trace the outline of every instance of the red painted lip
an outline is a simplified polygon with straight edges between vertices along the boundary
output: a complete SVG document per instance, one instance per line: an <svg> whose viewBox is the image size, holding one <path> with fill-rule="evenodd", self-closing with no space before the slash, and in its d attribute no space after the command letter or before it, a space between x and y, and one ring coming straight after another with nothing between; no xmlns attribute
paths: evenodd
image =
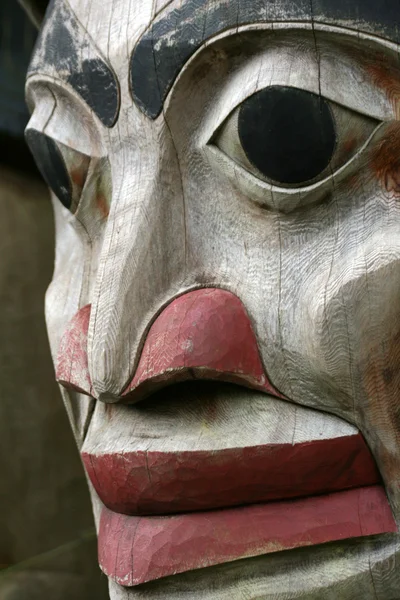
<svg viewBox="0 0 400 600"><path fill-rule="evenodd" d="M397 531L383 488L378 485L319 497L238 508L165 517L136 517L116 514L104 508L101 516L99 532L99 563L104 573L122 586L133 586L166 576L237 560L295 548L328 542Z"/></svg>
<svg viewBox="0 0 400 600"><path fill-rule="evenodd" d="M134 586L162 577L241 559L304 546L398 531L375 464L361 434L291 444L277 444L212 451L162 452L135 452L107 454L81 453L89 476L103 504L99 532L99 563L104 572L122 586Z"/></svg>
<svg viewBox="0 0 400 600"><path fill-rule="evenodd" d="M148 452L144 451L97 454L82 453L83 462L92 483L104 505L115 512L130 515L159 515L204 510L321 494L380 483L380 476L370 452L361 434L344 437L318 440L294 444L269 444L244 448L233 448L214 450L170 452Z"/></svg>
<svg viewBox="0 0 400 600"><path fill-rule="evenodd" d="M347 538L396 531L396 526L374 461L361 435L355 429L352 435L342 428L339 435L334 427L328 435L324 424L305 441L294 442L294 435L283 437L285 443L267 443L275 438L269 431L269 421L263 421L267 431L257 442L246 432L249 447L228 447L231 437L196 450L175 450L172 441L162 453L156 443L157 432L145 432L154 443L145 446L139 435L132 440L130 431L120 451L109 453L102 451L102 434L107 439L106 422L101 422L97 440L87 437L82 458L92 483L103 504L99 535L99 561L104 572L122 585L131 586L172 574L266 553ZM191 379L210 379L232 382L267 393L272 401L287 404L269 380L260 359L256 338L248 315L241 301L230 292L217 289L202 289L187 293L173 300L152 323L145 341L136 372L119 398L120 403L135 403L168 384ZM87 338L91 308L89 304L80 310L71 321L61 341L56 371L58 381L63 385L92 396L94 392L88 367ZM303 406L300 428L307 433L310 414Z"/></svg>

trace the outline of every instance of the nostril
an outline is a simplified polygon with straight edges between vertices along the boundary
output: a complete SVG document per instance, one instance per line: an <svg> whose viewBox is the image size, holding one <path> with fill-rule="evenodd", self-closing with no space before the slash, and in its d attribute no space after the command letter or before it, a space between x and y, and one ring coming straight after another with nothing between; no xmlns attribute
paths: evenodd
<svg viewBox="0 0 400 600"><path fill-rule="evenodd" d="M204 288L185 293L172 301L158 316L153 323L146 337L137 369L129 385L122 394L129 403L141 400L155 391L170 384L193 379L209 379L235 383L263 391L274 396L282 397L270 382L261 362L257 341L249 317L241 300L229 291L216 288Z"/></svg>
<svg viewBox="0 0 400 600"><path fill-rule="evenodd" d="M261 362L256 338L248 315L240 299L229 291L213 288L205 288L189 292L173 300L154 321L147 335L136 372L124 392L118 396L106 390L97 396L100 401L110 404L120 401L133 402L141 400L158 389L170 384L191 379L209 379L235 383L259 390L278 397L284 397L270 382ZM78 311L69 324L61 340L56 367L56 379L62 386L95 397L88 366L87 342L91 308L89 303Z"/></svg>
<svg viewBox="0 0 400 600"><path fill-rule="evenodd" d="M88 368L87 339L91 309L91 305L89 304L79 310L69 323L65 332L61 340L57 358L56 369L56 380L63 386L87 395L93 396L91 380Z"/></svg>
<svg viewBox="0 0 400 600"><path fill-rule="evenodd" d="M105 393L100 393L99 397L98 395L98 400L105 403L109 404L118 402L120 399L120 397L109 392L103 392Z"/></svg>

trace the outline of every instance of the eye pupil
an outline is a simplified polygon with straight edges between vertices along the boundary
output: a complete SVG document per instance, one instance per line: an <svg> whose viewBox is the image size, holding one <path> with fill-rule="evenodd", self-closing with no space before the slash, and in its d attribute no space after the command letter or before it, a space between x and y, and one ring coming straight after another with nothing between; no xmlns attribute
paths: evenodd
<svg viewBox="0 0 400 600"><path fill-rule="evenodd" d="M277 182L288 184L297 184L311 180L327 168L334 152L336 141L335 122L328 102L320 96L297 88L274 86L259 91L244 101L239 111L238 130L240 141L248 160L265 176Z"/></svg>
<svg viewBox="0 0 400 600"><path fill-rule="evenodd" d="M38 168L47 184L66 208L70 208L72 203L72 187L68 172L63 158L61 153L55 142L51 138L40 132L33 129L28 129L25 134L27 143L35 159Z"/></svg>

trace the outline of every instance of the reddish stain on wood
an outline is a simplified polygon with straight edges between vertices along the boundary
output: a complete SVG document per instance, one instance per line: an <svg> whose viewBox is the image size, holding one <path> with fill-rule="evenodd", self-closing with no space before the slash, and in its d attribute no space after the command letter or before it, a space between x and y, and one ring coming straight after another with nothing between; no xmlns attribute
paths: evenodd
<svg viewBox="0 0 400 600"><path fill-rule="evenodd" d="M88 368L87 345L87 338L91 309L91 305L87 305L78 311L68 325L66 330L61 340L57 358L56 369L56 378L59 383L67 387L69 387L81 393L92 395L92 387Z"/></svg>
<svg viewBox="0 0 400 600"><path fill-rule="evenodd" d="M90 163L90 157L79 153L74 153L74 166L70 170L70 176L72 181L78 189L79 194L82 190L86 182Z"/></svg>
<svg viewBox="0 0 400 600"><path fill-rule="evenodd" d="M358 147L359 143L359 138L350 132L348 132L348 136L343 144L340 155L340 166L345 164L352 158L356 151Z"/></svg>
<svg viewBox="0 0 400 600"><path fill-rule="evenodd" d="M355 150L356 150L358 142L357 138L353 136L349 136L347 140L345 141L344 146L344 151L346 155L352 155Z"/></svg>
<svg viewBox="0 0 400 600"><path fill-rule="evenodd" d="M400 96L400 69L391 64L387 57L384 53L375 53L374 58L366 57L364 56L363 64L365 69L369 75L374 85L384 90L394 109L396 112Z"/></svg>
<svg viewBox="0 0 400 600"><path fill-rule="evenodd" d="M392 193L397 196L400 195L400 123L395 122L388 125L384 135L374 147L371 154L370 164L376 176L388 193Z"/></svg>
<svg viewBox="0 0 400 600"><path fill-rule="evenodd" d="M107 200L105 196L102 192L98 192L96 196L96 204L99 211L103 219L107 218L109 214L109 206Z"/></svg>
<svg viewBox="0 0 400 600"><path fill-rule="evenodd" d="M87 167L86 169L82 168L76 168L71 170L70 175L72 180L75 185L81 189L82 189L85 183L87 176Z"/></svg>
<svg viewBox="0 0 400 600"><path fill-rule="evenodd" d="M124 586L133 586L166 576L241 559L289 549L357 537L398 531L384 491L379 485L311 498L215 511L192 513L167 517L138 517L121 515L104 508L101 516L99 534L99 563L105 574Z"/></svg>
<svg viewBox="0 0 400 600"><path fill-rule="evenodd" d="M400 446L400 408L399 401L400 379L400 324L397 319L389 317L387 322L381 325L383 331L388 332L383 343L371 344L368 355L361 364L362 381L367 401L364 407L364 411L371 423L370 428L376 431L385 433L379 441L379 458L381 471L385 474L385 481L386 489L396 496L400 491L399 464L399 454L392 449Z"/></svg>
<svg viewBox="0 0 400 600"><path fill-rule="evenodd" d="M294 444L280 444L206 451L152 452L139 451L96 455L82 453L83 462L94 487L103 503L112 511L133 515L163 514L193 511L314 495L380 483L380 476L372 456L361 434L356 435Z"/></svg>
<svg viewBox="0 0 400 600"><path fill-rule="evenodd" d="M146 338L136 373L123 395L128 395L131 401L137 397L141 399L146 395L165 385L194 378L203 379L216 379L236 383L266 392L279 397L283 397L270 383L262 366L255 336L251 323L243 304L237 296L226 290L207 288L186 293L169 304L153 323Z"/></svg>

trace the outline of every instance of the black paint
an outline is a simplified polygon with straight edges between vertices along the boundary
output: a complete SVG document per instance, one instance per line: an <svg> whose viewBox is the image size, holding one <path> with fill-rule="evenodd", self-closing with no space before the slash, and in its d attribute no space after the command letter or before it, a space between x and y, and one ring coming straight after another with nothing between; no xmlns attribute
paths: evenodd
<svg viewBox="0 0 400 600"><path fill-rule="evenodd" d="M303 184L313 179L327 168L334 152L336 141L335 123L328 102L321 96L295 88L279 86L272 86L264 89L252 95L243 102L239 111L238 130L241 145L249 161L266 177L282 184Z"/></svg>
<svg viewBox="0 0 400 600"><path fill-rule="evenodd" d="M27 143L33 155L39 170L48 185L66 208L70 209L72 201L72 185L63 157L54 140L44 134L33 129L27 129L25 135Z"/></svg>
<svg viewBox="0 0 400 600"><path fill-rule="evenodd" d="M80 71L72 72L68 79L68 83L76 90L97 115L104 125L111 127L115 122L117 116L119 100L119 92L116 81L111 72L103 60L99 59L82 60Z"/></svg>
<svg viewBox="0 0 400 600"><path fill-rule="evenodd" d="M235 0L223 1L219 4L205 0L183 0L181 5L165 15L161 14L142 37L132 54L130 72L132 94L136 104L148 117L155 119L161 112L163 103L181 69L197 49L207 40L224 30L246 24L280 21L333 23L379 36L400 43L400 11L399 0Z"/></svg>
<svg viewBox="0 0 400 600"><path fill-rule="evenodd" d="M119 86L115 75L111 68L100 55L93 42L65 3L51 1L45 24L37 43L37 50L34 54L29 73L46 73L46 67L54 68L62 79L72 86L94 112L105 126L112 127L117 120L119 109Z"/></svg>

